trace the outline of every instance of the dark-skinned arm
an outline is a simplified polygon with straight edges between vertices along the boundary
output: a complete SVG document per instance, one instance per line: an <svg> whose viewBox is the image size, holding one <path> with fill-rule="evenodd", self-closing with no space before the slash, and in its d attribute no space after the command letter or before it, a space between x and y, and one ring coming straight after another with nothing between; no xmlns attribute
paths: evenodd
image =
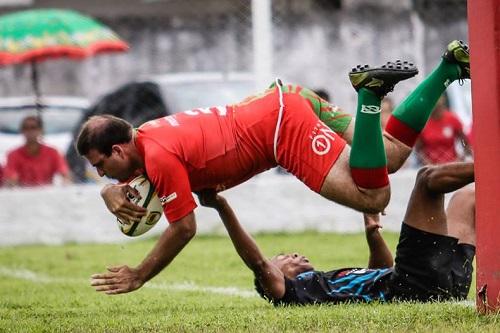
<svg viewBox="0 0 500 333"><path fill-rule="evenodd" d="M440 194L445 193L453 192L474 181L474 166L473 162L456 162L454 163L450 163L422 168L419 173L423 173L423 177L426 181L426 186L429 191Z"/></svg>
<svg viewBox="0 0 500 333"><path fill-rule="evenodd" d="M170 264L177 255L194 236L196 232L196 225L194 211L177 221L171 223L161 236L152 250L138 267L132 268L125 265L121 266L108 268L109 273L93 274L91 284L97 291L105 292L107 294L117 294L130 292L136 290Z"/></svg>
<svg viewBox="0 0 500 333"><path fill-rule="evenodd" d="M382 227L380 223L380 219L379 214L364 214L365 232L366 238L369 248L370 253L369 257L368 268L374 269L377 268L388 268L393 266L393 258L391 253L385 241L378 230Z"/></svg>
<svg viewBox="0 0 500 333"><path fill-rule="evenodd" d="M256 243L249 233L246 232L239 222L234 212L227 202L225 198L215 193L215 191L208 190L198 194L202 205L216 209L226 228L233 244L237 252L248 268L250 268L268 296L275 299L280 299L284 296L285 290L285 282L284 275L281 270L262 254Z"/></svg>

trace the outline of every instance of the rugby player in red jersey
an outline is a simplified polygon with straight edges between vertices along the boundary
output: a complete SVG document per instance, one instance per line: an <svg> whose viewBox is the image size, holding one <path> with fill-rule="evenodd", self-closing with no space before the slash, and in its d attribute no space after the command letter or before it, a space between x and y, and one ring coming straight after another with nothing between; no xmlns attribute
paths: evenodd
<svg viewBox="0 0 500 333"><path fill-rule="evenodd" d="M167 218L170 224L152 251L136 269L125 266L111 268L109 273L96 275L94 282L98 290L111 294L127 292L137 289L167 266L196 233L194 210L196 206L192 193L208 189L219 191L235 186L263 171L279 165L293 174L314 191L331 200L361 211L374 213L382 211L389 201L388 160L390 172L395 171L405 159L439 96L449 82L461 78L469 77L468 48L463 42L453 41L449 46L436 70L395 111L387 126L385 140L380 127L380 101L400 81L416 75L417 71L412 63L398 61L372 69L368 65L355 67L349 74L352 85L358 93L358 105L354 126L350 117L333 107L308 90L297 86L284 85L279 82L261 94L252 96L237 104L222 107L198 108L148 122L135 131L126 121L110 116L91 117L82 127L76 145L79 154L88 159L101 176L107 176L125 182L137 173L146 173L158 192ZM127 193L136 194L127 184L105 186L101 193L109 210L122 220L132 221L144 215L144 210L128 202Z"/></svg>

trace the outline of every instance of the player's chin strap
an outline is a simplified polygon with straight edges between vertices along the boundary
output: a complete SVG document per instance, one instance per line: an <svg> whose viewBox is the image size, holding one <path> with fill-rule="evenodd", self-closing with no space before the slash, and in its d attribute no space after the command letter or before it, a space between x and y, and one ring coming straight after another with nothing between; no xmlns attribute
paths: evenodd
<svg viewBox="0 0 500 333"><path fill-rule="evenodd" d="M279 130L280 130L283 113L284 107L283 96L282 85L283 85L280 79L276 77L275 82L275 84L278 90L279 94L279 101L280 107L276 126L275 130L274 141L274 147L273 145L275 161L278 163L277 150L277 145L279 134Z"/></svg>

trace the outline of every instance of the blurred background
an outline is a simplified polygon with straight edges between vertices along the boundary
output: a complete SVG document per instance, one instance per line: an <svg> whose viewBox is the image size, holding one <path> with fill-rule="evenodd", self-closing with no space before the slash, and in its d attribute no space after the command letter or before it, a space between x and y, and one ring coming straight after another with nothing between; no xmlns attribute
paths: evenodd
<svg viewBox="0 0 500 333"><path fill-rule="evenodd" d="M351 113L355 111L356 95L348 80L347 72L357 64L381 64L388 60L404 59L416 63L420 70L419 77L399 84L387 104L389 109L398 104L439 61L446 45L453 39L467 40L466 0L134 0L0 0L0 16L26 10L54 8L74 10L93 18L116 33L130 47L126 52L106 53L78 60L59 58L37 62L37 79L40 99L33 98L33 69L27 62L0 66L0 165L5 165L8 152L23 143L20 127L22 119L43 107L44 142L57 149L69 165L71 184L100 182L95 175L76 155L71 145L77 127L88 115L113 112L138 125L146 120L196 107L212 106L235 102L250 94L266 88L276 77L327 93L329 101ZM361 230L362 224L349 222L359 215L340 207L332 208L294 179L276 171L272 171L230 192L235 199L235 206L245 213L256 231L263 231L256 221L264 219L257 211L268 211L278 223L270 229L279 231L283 228L352 231ZM408 162L405 169L390 181L407 189L412 184L415 171L420 165L472 158L470 84L452 84L442 102L442 109L453 113L460 126L440 128L441 137L430 135ZM0 213L1 222L16 220L33 225L43 211L46 219L54 220L53 211L41 197L50 197L61 205L67 220L76 220L84 226L87 220L111 219L98 197L98 186L88 187L71 185L64 187L33 189L4 187L0 192L6 206L19 207L19 203L28 200L41 203L25 216L17 211ZM396 189L391 203L395 211L392 222L397 230L401 220L407 196L403 190L399 195ZM59 241L59 236L40 236L40 231L32 230L35 241ZM272 207L252 207L250 202L275 203ZM293 218L282 215L292 207L300 207L301 211L292 211ZM61 225L53 228L54 232L68 227L67 221L60 220ZM221 225L215 223L206 230L221 230ZM428 149L435 155L446 158L431 159ZM84 203L86 212L79 211L79 203ZM208 214L207 220L216 220L215 216ZM4 242L12 241L12 237L5 237ZM78 240L78 236L70 236L70 240ZM450 139L453 143L452 153L449 146ZM55 184L62 184L56 176Z"/></svg>

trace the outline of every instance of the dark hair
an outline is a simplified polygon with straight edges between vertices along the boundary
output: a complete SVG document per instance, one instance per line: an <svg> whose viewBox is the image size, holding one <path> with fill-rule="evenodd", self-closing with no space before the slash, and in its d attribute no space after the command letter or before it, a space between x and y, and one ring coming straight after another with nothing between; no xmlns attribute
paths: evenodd
<svg viewBox="0 0 500 333"><path fill-rule="evenodd" d="M29 121L33 121L37 123L38 128L43 129L43 123L41 117L34 115L29 115L22 119L21 123L20 124L20 130L22 131L26 125L27 122Z"/></svg>
<svg viewBox="0 0 500 333"><path fill-rule="evenodd" d="M265 291L264 289L256 277L254 277L254 283L255 289L260 296L266 300L270 301L269 300L269 299L265 293Z"/></svg>
<svg viewBox="0 0 500 333"><path fill-rule="evenodd" d="M112 146L116 144L126 143L132 141L132 126L126 121L120 118L110 115L101 115L89 118L82 126L77 138L75 146L80 155L86 155L91 149L95 149L99 152L107 156L111 155Z"/></svg>
<svg viewBox="0 0 500 333"><path fill-rule="evenodd" d="M324 89L321 88L313 90L313 92L321 98L325 100L326 101L330 101L330 97L328 92Z"/></svg>

